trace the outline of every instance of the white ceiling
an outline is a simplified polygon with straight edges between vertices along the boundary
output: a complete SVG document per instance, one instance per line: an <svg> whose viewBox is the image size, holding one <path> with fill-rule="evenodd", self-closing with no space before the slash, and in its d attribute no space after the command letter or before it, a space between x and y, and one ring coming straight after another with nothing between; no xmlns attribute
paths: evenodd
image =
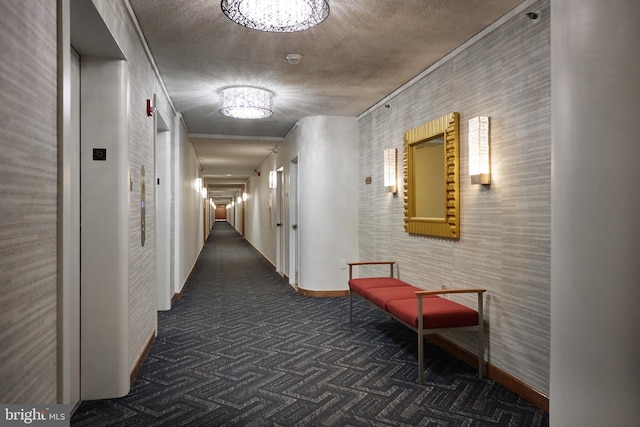
<svg viewBox="0 0 640 427"><path fill-rule="evenodd" d="M219 0L129 0L175 107L181 113L201 164L207 185L215 200L224 200L248 179L300 118L317 115L336 115L357 116L514 8L524 0L328 0L330 16L317 27L297 33L267 33L245 28L229 20L222 12ZM218 93L223 88L234 85L248 85L262 87L274 92L274 113L270 118L255 120L230 119L219 113ZM285 60L288 53L302 54L302 61L295 66Z"/></svg>

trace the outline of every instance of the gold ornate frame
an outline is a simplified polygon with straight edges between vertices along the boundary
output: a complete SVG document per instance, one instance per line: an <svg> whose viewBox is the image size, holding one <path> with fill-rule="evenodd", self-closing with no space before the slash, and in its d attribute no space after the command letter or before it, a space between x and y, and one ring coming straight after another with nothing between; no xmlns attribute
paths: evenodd
<svg viewBox="0 0 640 427"><path fill-rule="evenodd" d="M455 239L460 238L459 144L459 116L458 112L453 112L404 133L404 211L405 231L411 234L415 234ZM416 182L414 160L416 147L421 143L442 135L444 139L444 152L445 170L444 177L437 176L429 177L429 179L441 179L445 189L445 211L442 218L425 218L416 216L416 192L420 191L420 182Z"/></svg>

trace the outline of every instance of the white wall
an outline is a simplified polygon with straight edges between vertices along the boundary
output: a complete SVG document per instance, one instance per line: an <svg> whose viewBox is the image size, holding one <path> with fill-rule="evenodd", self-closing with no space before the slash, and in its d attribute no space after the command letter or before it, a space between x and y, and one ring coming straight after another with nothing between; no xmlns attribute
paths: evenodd
<svg viewBox="0 0 640 427"><path fill-rule="evenodd" d="M260 176L257 175L250 177L246 185L246 189L248 196L245 209L246 209L245 238L268 260L274 265L276 264L276 198L276 189L269 189L269 170L276 170L275 161L275 155L271 155L261 164Z"/></svg>
<svg viewBox="0 0 640 427"><path fill-rule="evenodd" d="M640 335L637 328L640 323L640 264L638 260L640 236L640 169L638 165L640 149L636 116L640 113L640 48L640 8L636 0L612 2L576 0L552 0L553 188L552 194L551 407L551 425L564 427L637 426L640 419Z"/></svg>
<svg viewBox="0 0 640 427"><path fill-rule="evenodd" d="M268 260L275 266L277 257L277 202L278 190L268 188L269 171L282 168L284 179L284 204L282 208L282 226L285 231L283 243L286 253L282 267L285 274L290 272L289 245L291 222L290 217L290 162L297 157L300 176L300 214L299 219L309 224L305 231L299 228L300 235L309 243L301 253L310 267L307 277L297 280L306 282L301 288L315 291L346 290L346 270L339 268L339 261L343 259L349 261L357 258L357 231L358 227L356 198L357 190L357 154L358 145L357 128L352 127L355 118L342 117L316 116L302 119L287 136L284 143L260 165L260 175L250 176L244 188L248 197L245 203L236 203L228 212L228 219L238 232L242 232L242 208L245 215L245 238ZM242 194L242 190L234 198Z"/></svg>
<svg viewBox="0 0 640 427"><path fill-rule="evenodd" d="M300 252L300 270L299 287L308 290L347 290L348 271L339 265L341 260L350 261L358 258L358 131L356 118L318 116L305 118L299 121L298 147L299 205L298 227Z"/></svg>
<svg viewBox="0 0 640 427"><path fill-rule="evenodd" d="M203 246L202 195L196 188L195 180L199 175L200 167L193 146L182 129L181 131L182 137L180 141L180 177L180 203L179 207L181 220L178 226L178 232L180 236L180 254L179 276L180 290L182 290Z"/></svg>
<svg viewBox="0 0 640 427"><path fill-rule="evenodd" d="M129 390L129 289L128 285L129 265L128 249L129 221L129 170L128 127L129 69L126 61L84 56L81 60L81 214L82 222L81 251L81 399L86 400L125 396ZM93 160L93 148L106 148L106 160ZM147 198L151 198L153 187L147 193Z"/></svg>
<svg viewBox="0 0 640 427"><path fill-rule="evenodd" d="M298 229L300 245L300 276L298 282L300 288L311 291L347 290L348 271L340 266L340 260L352 261L358 258L358 132L356 119L348 117L315 116L301 119L296 127L279 147L278 152L266 159L261 168L261 176L251 176L246 186L248 198L245 204L245 238L275 266L276 262L276 225L277 191L268 187L268 172L282 167L285 182L282 227L288 231L292 227L289 216L290 194L290 161L298 157L299 189L299 206ZM241 231L241 205L237 205L236 228ZM289 257L288 250L284 266L284 272L289 272ZM289 247L289 235L287 231L284 246Z"/></svg>
<svg viewBox="0 0 640 427"><path fill-rule="evenodd" d="M243 217L245 214L243 211L244 201L238 202L238 197L242 198L242 195L244 191L244 186L243 189L233 196L234 200L234 226L237 231L241 234L243 234Z"/></svg>

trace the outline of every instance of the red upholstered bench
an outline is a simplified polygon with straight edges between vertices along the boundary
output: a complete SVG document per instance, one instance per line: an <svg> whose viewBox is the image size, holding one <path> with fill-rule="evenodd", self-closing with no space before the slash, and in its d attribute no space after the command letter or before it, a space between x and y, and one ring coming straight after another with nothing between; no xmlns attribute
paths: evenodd
<svg viewBox="0 0 640 427"><path fill-rule="evenodd" d="M473 330L478 332L478 362L479 377L483 378L484 342L483 295L486 289L448 289L429 291L423 290L393 277L394 261L375 261L371 262L349 262L349 321L352 321L353 308L352 297L356 293L406 326L418 333L418 356L419 384L424 383L424 349L423 342L425 335L443 332L466 330ZM389 265L389 277L353 278L353 267L361 265ZM439 296L441 294L459 294L462 293L477 293L477 310Z"/></svg>

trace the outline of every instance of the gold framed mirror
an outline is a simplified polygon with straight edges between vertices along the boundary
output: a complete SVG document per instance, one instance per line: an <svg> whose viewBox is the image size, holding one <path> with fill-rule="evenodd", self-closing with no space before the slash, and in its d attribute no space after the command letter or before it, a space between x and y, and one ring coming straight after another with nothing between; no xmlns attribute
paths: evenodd
<svg viewBox="0 0 640 427"><path fill-rule="evenodd" d="M458 112L453 112L404 133L404 211L405 231L411 234L415 234L456 239L460 239L460 226L459 155L459 133L458 128L459 116Z"/></svg>

